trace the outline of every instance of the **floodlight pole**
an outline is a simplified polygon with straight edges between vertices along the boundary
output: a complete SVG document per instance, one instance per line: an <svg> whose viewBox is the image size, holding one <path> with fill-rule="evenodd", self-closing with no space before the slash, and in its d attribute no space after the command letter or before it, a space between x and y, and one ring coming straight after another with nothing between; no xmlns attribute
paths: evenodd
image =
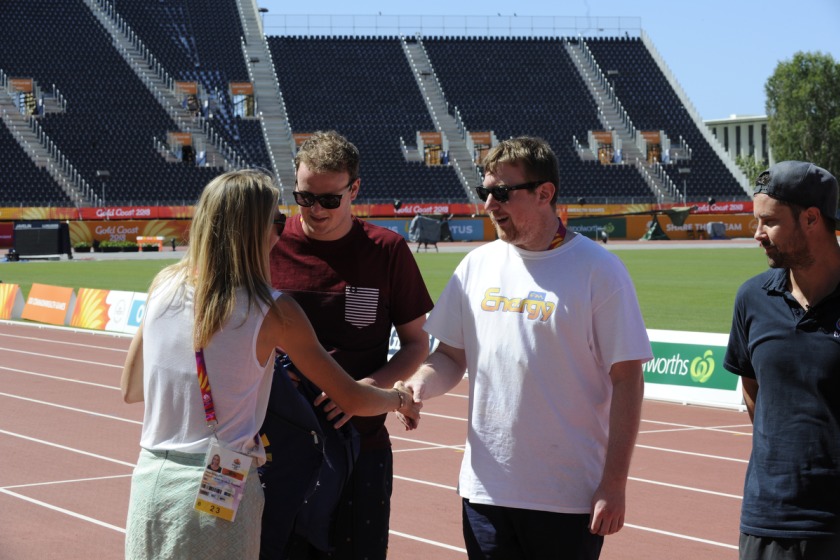
<svg viewBox="0 0 840 560"><path fill-rule="evenodd" d="M102 182L102 194L100 202L102 207L105 214L105 219L108 220L109 219L106 209L105 211L106 203L106 184L107 180L110 176L109 170L96 170L96 176L100 178Z"/></svg>
<svg viewBox="0 0 840 560"><path fill-rule="evenodd" d="M686 175L691 173L691 168L685 167L678 168L678 172L683 178L683 203L687 205L687 188Z"/></svg>

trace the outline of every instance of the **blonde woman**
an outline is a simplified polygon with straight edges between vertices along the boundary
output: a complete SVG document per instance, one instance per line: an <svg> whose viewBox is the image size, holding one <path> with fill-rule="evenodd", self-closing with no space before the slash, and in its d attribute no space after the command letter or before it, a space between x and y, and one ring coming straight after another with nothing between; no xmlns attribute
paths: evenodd
<svg viewBox="0 0 840 560"><path fill-rule="evenodd" d="M150 287L144 323L130 345L120 384L125 402L145 402L140 458L133 474L126 532L126 559L198 558L207 556L249 559L258 557L263 496L255 468L266 460L263 448L254 437L264 420L274 364L275 348L281 347L313 382L330 394L341 408L353 415L378 415L395 409L416 420L420 412L401 384L388 391L353 381L321 347L306 316L293 299L270 288L268 254L277 239L278 191L271 176L255 169L223 173L208 184L200 197L190 230L190 244L183 260L160 271ZM227 449L251 457L250 471L234 521L228 521L193 508L205 468L208 449L216 440ZM200 389L195 357L198 350L202 351L218 425L211 431L205 416L206 395Z"/></svg>

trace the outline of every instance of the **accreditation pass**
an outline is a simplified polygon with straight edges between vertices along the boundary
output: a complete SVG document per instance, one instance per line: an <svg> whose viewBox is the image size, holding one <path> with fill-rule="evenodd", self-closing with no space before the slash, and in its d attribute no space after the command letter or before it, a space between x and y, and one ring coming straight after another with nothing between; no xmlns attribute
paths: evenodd
<svg viewBox="0 0 840 560"><path fill-rule="evenodd" d="M205 466L194 506L196 510L233 522L244 492L246 480L252 461L251 457L225 448L215 442L210 445L205 461Z"/></svg>

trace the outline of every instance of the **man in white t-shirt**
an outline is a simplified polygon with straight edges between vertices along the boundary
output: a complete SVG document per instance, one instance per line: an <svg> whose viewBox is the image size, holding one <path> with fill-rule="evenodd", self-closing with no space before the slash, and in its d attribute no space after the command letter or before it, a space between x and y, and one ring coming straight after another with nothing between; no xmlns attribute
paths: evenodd
<svg viewBox="0 0 840 560"><path fill-rule="evenodd" d="M597 559L605 537L620 530L624 522L626 481L639 424L643 390L642 364L653 357L630 276L619 259L592 240L567 230L555 211L559 179L556 158L547 143L537 138L521 137L502 142L485 157L485 180L477 191L500 239L470 252L459 265L424 326L440 342L437 349L408 382L418 402L450 391L469 371L469 430L458 486L463 502L464 537L470 558L556 558Z"/></svg>

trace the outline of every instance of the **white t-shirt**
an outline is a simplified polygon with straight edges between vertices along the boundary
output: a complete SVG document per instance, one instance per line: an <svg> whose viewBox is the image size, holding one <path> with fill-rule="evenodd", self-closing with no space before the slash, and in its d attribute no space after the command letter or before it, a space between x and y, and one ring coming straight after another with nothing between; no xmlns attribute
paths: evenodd
<svg viewBox="0 0 840 560"><path fill-rule="evenodd" d="M425 324L425 329L442 342L466 351L470 393L468 438L459 481L459 494L472 502L561 513L589 513L592 496L603 472L608 434L612 386L608 373L613 363L653 358L634 288L622 261L584 236L576 235L555 250L532 253L499 240L471 251L459 265Z"/></svg>
<svg viewBox="0 0 840 560"><path fill-rule="evenodd" d="M140 446L153 451L174 450L187 453L203 453L207 451L212 431L207 427L201 393L199 388L192 339L194 316L194 289L182 286L173 288L172 283L159 286L149 297L144 318L143 338L144 386L145 411ZM240 289L237 293L236 311L222 329L213 336L204 350L205 361L218 423L216 433L220 442L230 449L257 457L259 464L264 462L265 454L261 444L255 448L254 436L264 421L271 384L274 360L270 358L262 365L256 357L256 340L267 310L264 303L250 309L245 291Z"/></svg>

